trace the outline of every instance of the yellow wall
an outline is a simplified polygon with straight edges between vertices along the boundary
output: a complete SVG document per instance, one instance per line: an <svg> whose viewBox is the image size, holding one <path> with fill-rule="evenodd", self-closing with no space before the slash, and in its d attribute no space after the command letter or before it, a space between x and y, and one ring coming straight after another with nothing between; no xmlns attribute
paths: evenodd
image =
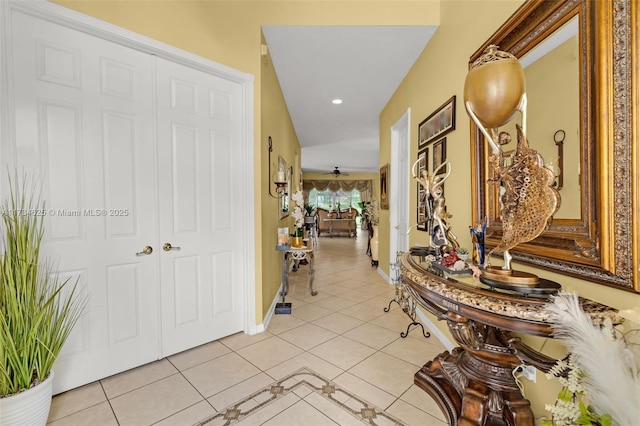
<svg viewBox="0 0 640 426"><path fill-rule="evenodd" d="M263 66L261 25L437 25L440 17L439 1L366 1L217 1L168 0L162 1L74 0L53 0L59 4L233 68L254 75L254 129L255 169L254 186L260 190L255 193L256 258L256 315L258 323L262 322L276 294L279 281L280 253L275 250L276 232L279 222L274 201L266 191L267 167L267 138L270 134L274 141L274 157L281 153L289 164L300 163L298 142L290 126L290 119L276 87L272 68ZM269 87L262 89L263 79Z"/></svg>
<svg viewBox="0 0 640 426"><path fill-rule="evenodd" d="M564 171L563 186L560 192L562 200L559 210L554 214L554 219L581 218L580 188L579 183L581 162L573 159L580 159L580 139L579 86L576 82L580 75L578 59L578 41L576 35L525 69L525 74L528 100L527 121L532 125L526 130L529 142L545 160L545 164L552 162L555 167L558 163L558 149L554 141L555 131L562 130L566 133L563 145L564 156L563 167ZM513 149L516 145L512 140Z"/></svg>
<svg viewBox="0 0 640 426"><path fill-rule="evenodd" d="M262 177L259 192L266 195L270 190L272 195L277 195L274 185L270 183L269 176L275 171L278 164L278 157L282 156L294 170L291 180L292 184L292 191L296 190L299 173L300 146L269 54L262 56L261 65L261 96L262 100L261 111L261 141L260 152L255 155L262 158L261 163ZM277 243L277 227L288 227L292 230L291 215L279 220L280 205L281 199L270 196L263 199L262 209L263 213L260 217L260 233L262 237L262 287L258 286L257 291L261 291L265 295L260 306L257 317L262 318L268 311L281 283L281 252L275 252L278 256L274 258L274 254ZM268 137L272 137L271 168L269 168Z"/></svg>

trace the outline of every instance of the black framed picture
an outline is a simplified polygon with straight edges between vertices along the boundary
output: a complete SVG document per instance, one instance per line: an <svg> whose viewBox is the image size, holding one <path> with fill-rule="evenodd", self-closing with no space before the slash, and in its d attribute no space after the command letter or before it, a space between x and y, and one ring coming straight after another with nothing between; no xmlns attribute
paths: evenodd
<svg viewBox="0 0 640 426"><path fill-rule="evenodd" d="M389 210L388 178L389 180L389 164L387 163L380 168L380 209L385 210Z"/></svg>
<svg viewBox="0 0 640 426"><path fill-rule="evenodd" d="M435 225L432 229L430 234L431 240L431 247L441 247L447 244L447 240L445 234L446 231L441 228L440 225Z"/></svg>
<svg viewBox="0 0 640 426"><path fill-rule="evenodd" d="M446 160L446 138L442 138L442 139L438 141L433 144L433 172L436 174L441 174L446 172L446 167L440 167Z"/></svg>
<svg viewBox="0 0 640 426"><path fill-rule="evenodd" d="M417 229L423 231L427 231L427 220L430 218L427 203L429 202L426 189L419 183L417 183ZM416 170L417 176L421 176L424 171L428 171L428 157L429 149L426 148L418 153L418 160Z"/></svg>
<svg viewBox="0 0 640 426"><path fill-rule="evenodd" d="M454 95L419 124L418 135L418 148L422 147L455 129L455 104L456 96Z"/></svg>

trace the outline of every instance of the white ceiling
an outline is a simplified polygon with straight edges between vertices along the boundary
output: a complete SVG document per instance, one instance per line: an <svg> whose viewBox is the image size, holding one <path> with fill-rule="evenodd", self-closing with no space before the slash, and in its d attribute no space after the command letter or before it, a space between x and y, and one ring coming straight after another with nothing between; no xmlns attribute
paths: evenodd
<svg viewBox="0 0 640 426"><path fill-rule="evenodd" d="M331 172L337 165L341 172L379 172L379 114L416 60L438 27L432 26L263 26L263 32L278 79L302 149L301 158L303 172ZM331 104L334 98L343 99L342 105Z"/></svg>

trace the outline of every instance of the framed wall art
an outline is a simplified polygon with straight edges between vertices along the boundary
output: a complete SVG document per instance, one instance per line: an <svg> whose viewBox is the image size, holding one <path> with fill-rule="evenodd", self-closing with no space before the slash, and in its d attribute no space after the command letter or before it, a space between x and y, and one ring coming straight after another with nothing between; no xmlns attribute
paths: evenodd
<svg viewBox="0 0 640 426"><path fill-rule="evenodd" d="M389 180L389 164L387 163L380 168L380 209L385 210L389 209L388 178Z"/></svg>
<svg viewBox="0 0 640 426"><path fill-rule="evenodd" d="M427 221L430 217L427 204L428 202L427 192L423 186L419 183L416 183L417 187L417 229L423 231L427 231ZM418 153L417 176L421 176L423 171L428 171L428 157L429 149L426 148Z"/></svg>
<svg viewBox="0 0 640 426"><path fill-rule="evenodd" d="M435 174L437 170L437 174L441 174L446 172L446 167L442 167L439 171L436 169L446 161L446 138L442 138L442 139L438 141L433 144L433 170Z"/></svg>
<svg viewBox="0 0 640 426"><path fill-rule="evenodd" d="M419 140L418 147L421 148L431 142L441 137L451 131L455 129L455 104L456 96L454 95L419 124L418 134Z"/></svg>

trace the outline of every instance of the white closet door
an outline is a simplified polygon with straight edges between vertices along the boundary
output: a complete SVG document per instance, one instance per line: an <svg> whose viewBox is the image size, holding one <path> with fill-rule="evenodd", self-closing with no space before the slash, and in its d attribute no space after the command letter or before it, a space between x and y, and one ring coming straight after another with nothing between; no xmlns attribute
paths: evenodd
<svg viewBox="0 0 640 426"><path fill-rule="evenodd" d="M243 330L244 294L242 283L242 241L241 216L253 213L240 210L241 180L242 91L239 84L172 62L158 58L157 63L158 147L160 244L172 244L174 250L161 250L162 352L164 356Z"/></svg>
<svg viewBox="0 0 640 426"><path fill-rule="evenodd" d="M13 10L11 14L11 39L9 63L15 99L16 145L2 147L4 153L13 155L20 170L35 171L42 177L48 209L44 252L58 261L63 276L79 277L90 298L88 308L64 348L55 366L55 393L158 359L159 350L158 300L159 296L158 262L161 251L157 246L157 208L155 196L153 105L152 56ZM147 244L154 247L152 255L136 256Z"/></svg>

